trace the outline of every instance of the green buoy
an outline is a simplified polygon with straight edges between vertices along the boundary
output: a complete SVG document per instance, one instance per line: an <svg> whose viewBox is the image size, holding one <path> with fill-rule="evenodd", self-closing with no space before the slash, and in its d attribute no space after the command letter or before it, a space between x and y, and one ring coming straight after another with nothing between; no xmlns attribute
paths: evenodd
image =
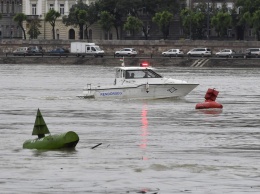
<svg viewBox="0 0 260 194"><path fill-rule="evenodd" d="M39 109L38 109L34 126L33 130L32 135L38 135L38 138L30 140L25 141L23 145L23 148L30 149L52 149L71 148L75 148L79 140L79 137L75 132L71 131L65 133L53 135L51 135L50 132L47 126ZM46 134L50 134L50 135L46 136L44 135Z"/></svg>

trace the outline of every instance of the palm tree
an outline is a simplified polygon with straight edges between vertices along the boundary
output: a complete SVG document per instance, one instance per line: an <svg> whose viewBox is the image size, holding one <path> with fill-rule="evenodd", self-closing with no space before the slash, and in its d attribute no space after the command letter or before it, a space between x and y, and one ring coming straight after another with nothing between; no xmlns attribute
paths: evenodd
<svg viewBox="0 0 260 194"><path fill-rule="evenodd" d="M23 25L23 22L27 20L27 16L25 14L21 13L17 13L13 18L14 21L17 22L19 27L21 27L22 31L23 31L24 39L26 39L26 37L25 28L24 30L22 23Z"/></svg>
<svg viewBox="0 0 260 194"><path fill-rule="evenodd" d="M50 9L47 13L45 17L45 21L51 23L49 24L53 27L52 28L53 39L55 39L55 23L57 18L61 16L61 14L53 9Z"/></svg>

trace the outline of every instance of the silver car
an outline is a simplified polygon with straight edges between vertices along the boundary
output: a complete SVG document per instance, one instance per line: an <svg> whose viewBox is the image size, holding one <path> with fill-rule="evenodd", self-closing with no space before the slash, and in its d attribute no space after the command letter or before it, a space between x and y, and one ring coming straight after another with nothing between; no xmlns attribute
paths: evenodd
<svg viewBox="0 0 260 194"><path fill-rule="evenodd" d="M23 55L26 56L24 55L29 55L29 52L30 48L28 47L20 47L18 48L13 51L13 55L16 56Z"/></svg>
<svg viewBox="0 0 260 194"><path fill-rule="evenodd" d="M235 51L231 49L224 49L216 53L216 56L219 57L231 57L231 55L235 54Z"/></svg>
<svg viewBox="0 0 260 194"><path fill-rule="evenodd" d="M122 56L128 56L135 57L137 55L137 51L133 48L125 48L123 49L119 50L121 51L116 51L115 54L115 56L119 57Z"/></svg>
<svg viewBox="0 0 260 194"><path fill-rule="evenodd" d="M245 50L245 56L248 57L260 57L260 48L249 48Z"/></svg>
<svg viewBox="0 0 260 194"><path fill-rule="evenodd" d="M162 55L165 57L170 57L175 56L175 57L179 56L183 56L184 54L183 50L179 49L169 49L168 51L162 52Z"/></svg>
<svg viewBox="0 0 260 194"><path fill-rule="evenodd" d="M200 57L207 56L211 56L212 53L210 49L208 48L195 48L191 50L186 54L189 56L202 56Z"/></svg>

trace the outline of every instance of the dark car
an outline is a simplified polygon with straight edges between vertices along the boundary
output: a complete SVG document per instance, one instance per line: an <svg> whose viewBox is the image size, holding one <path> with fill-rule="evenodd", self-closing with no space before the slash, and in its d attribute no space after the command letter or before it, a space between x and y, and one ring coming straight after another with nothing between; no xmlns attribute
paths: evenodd
<svg viewBox="0 0 260 194"><path fill-rule="evenodd" d="M48 52L47 54L53 56L66 56L67 57L69 53L69 50L67 49L61 48L57 48L55 49L54 49Z"/></svg>

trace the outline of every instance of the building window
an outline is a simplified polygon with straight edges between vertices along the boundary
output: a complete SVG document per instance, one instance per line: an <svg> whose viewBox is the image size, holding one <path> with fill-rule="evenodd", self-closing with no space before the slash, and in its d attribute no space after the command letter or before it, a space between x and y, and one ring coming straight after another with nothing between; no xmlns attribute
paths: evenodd
<svg viewBox="0 0 260 194"><path fill-rule="evenodd" d="M183 28L180 28L180 32L179 30L180 35L184 35L184 33Z"/></svg>
<svg viewBox="0 0 260 194"><path fill-rule="evenodd" d="M248 31L248 35L249 37L253 37L254 33L253 35L253 29L249 29Z"/></svg>
<svg viewBox="0 0 260 194"><path fill-rule="evenodd" d="M59 34L60 36L59 29L56 29L56 39L60 40L58 39L60 39Z"/></svg>
<svg viewBox="0 0 260 194"><path fill-rule="evenodd" d="M89 32L89 37L87 38L92 39L92 29L90 29Z"/></svg>
<svg viewBox="0 0 260 194"><path fill-rule="evenodd" d="M3 1L1 1L1 13L3 13Z"/></svg>
<svg viewBox="0 0 260 194"><path fill-rule="evenodd" d="M12 2L12 8L11 9L13 14L15 11L14 2Z"/></svg>
<svg viewBox="0 0 260 194"><path fill-rule="evenodd" d="M241 9L243 8L239 7L237 9L237 14L241 14Z"/></svg>
<svg viewBox="0 0 260 194"><path fill-rule="evenodd" d="M36 6L36 4L32 4L32 15L36 15L37 11Z"/></svg>
<svg viewBox="0 0 260 194"><path fill-rule="evenodd" d="M7 2L6 9L7 13L9 13L9 6L10 6L9 2Z"/></svg>
<svg viewBox="0 0 260 194"><path fill-rule="evenodd" d="M227 32L228 37L232 37L232 29L228 29Z"/></svg>
<svg viewBox="0 0 260 194"><path fill-rule="evenodd" d="M126 36L131 36L131 33L128 29L126 32Z"/></svg>
<svg viewBox="0 0 260 194"><path fill-rule="evenodd" d="M216 8L217 6L217 8L219 11L222 7L222 3L217 3Z"/></svg>
<svg viewBox="0 0 260 194"><path fill-rule="evenodd" d="M63 15L64 15L64 4L60 4L60 14Z"/></svg>
<svg viewBox="0 0 260 194"><path fill-rule="evenodd" d="M54 10L54 4L50 4L49 6L49 10Z"/></svg>

